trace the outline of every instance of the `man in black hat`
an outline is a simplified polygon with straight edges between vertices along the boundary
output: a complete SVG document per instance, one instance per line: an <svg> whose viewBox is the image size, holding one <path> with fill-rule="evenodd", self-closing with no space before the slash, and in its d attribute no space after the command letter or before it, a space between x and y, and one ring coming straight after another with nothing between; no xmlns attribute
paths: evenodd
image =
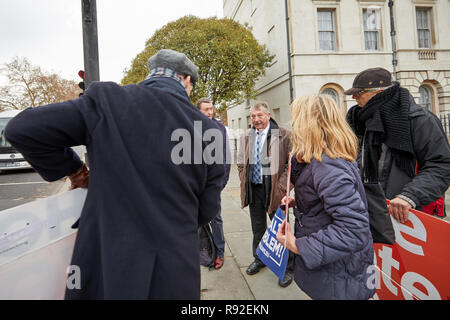
<svg viewBox="0 0 450 320"><path fill-rule="evenodd" d="M391 82L391 73L384 68L371 68L361 72L355 77L352 88L344 92L347 95L351 95L358 103L347 112L347 120L360 141L360 162L361 174L369 182L380 182L386 196L390 200L390 210L395 219L403 224L408 218L408 211L412 208L420 210L444 195L450 183L450 150L448 141L438 118L427 109L417 105L407 89L399 86L398 82ZM435 208L440 210L445 217L445 208Z"/></svg>
<svg viewBox="0 0 450 320"><path fill-rule="evenodd" d="M66 289L66 299L200 299L200 272L197 230L199 226L207 223L218 213L224 173L224 164L207 164L202 160L203 151L209 144L202 139L203 132L217 127L192 105L189 98L193 83L199 78L197 68L184 54L171 50L161 50L148 60L149 74L148 79L137 85L120 86L111 82L93 82L80 98L70 101L26 109L7 124L6 137L46 181L53 181L69 176L74 187L88 187L88 194L79 222L79 228L71 264L79 266L81 273L81 288ZM70 147L86 144L89 158L90 172ZM181 164L175 147L180 143L186 143ZM200 153L200 160L194 154Z"/></svg>

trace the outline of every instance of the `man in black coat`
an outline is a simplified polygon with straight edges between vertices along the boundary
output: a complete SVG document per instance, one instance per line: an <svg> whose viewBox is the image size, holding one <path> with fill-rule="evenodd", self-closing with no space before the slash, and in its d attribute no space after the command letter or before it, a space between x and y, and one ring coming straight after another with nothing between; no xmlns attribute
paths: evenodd
<svg viewBox="0 0 450 320"><path fill-rule="evenodd" d="M420 210L444 195L450 183L450 147L439 119L427 109L417 105L407 89L399 86L397 82L392 83L390 72L382 68L371 68L361 72L355 77L352 88L344 92L352 96L358 104L349 109L347 116L348 121L360 141L360 166L362 175L369 182L379 182L383 188L387 199L390 199L390 211L395 219L403 224L408 218L408 213L411 208Z"/></svg>
<svg viewBox="0 0 450 320"><path fill-rule="evenodd" d="M81 273L81 289L66 289L66 299L200 299L200 272L197 228L211 220L219 209L224 167L218 164L206 164L203 160L203 151L208 144L201 138L204 131L216 127L191 104L189 97L193 84L198 78L198 69L185 55L171 50L161 50L148 60L150 73L147 79L138 85L121 86L110 82L93 82L81 97L75 100L27 109L10 121L6 129L6 137L46 181L54 181L69 175L74 187L88 187L88 193L79 222L79 228L71 264L79 266ZM90 173L69 146L86 145L89 159Z"/></svg>
<svg viewBox="0 0 450 320"><path fill-rule="evenodd" d="M200 112L213 121L219 129L221 134L223 143L222 154L218 159L221 159L225 170L225 174L222 186L223 190L228 182L230 172L231 156L229 146L228 138L225 126L220 121L213 117L214 111L214 107L212 101L207 98L201 98L196 102L196 106ZM214 264L214 269L220 269L224 263L224 259L225 241L223 227L223 222L221 214L221 207L219 211L212 221L211 220L212 237L217 250L217 254Z"/></svg>

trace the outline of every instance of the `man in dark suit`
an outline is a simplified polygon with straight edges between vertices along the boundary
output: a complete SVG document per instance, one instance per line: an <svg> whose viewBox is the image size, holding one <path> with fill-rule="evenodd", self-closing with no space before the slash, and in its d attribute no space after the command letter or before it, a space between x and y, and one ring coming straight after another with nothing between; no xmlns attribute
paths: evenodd
<svg viewBox="0 0 450 320"><path fill-rule="evenodd" d="M224 125L220 121L213 117L214 111L214 107L212 101L207 98L200 98L196 103L197 108L207 117L213 121L217 125L220 130L223 139L223 143L222 156L220 157L223 161L225 169L225 174L223 182L222 189L225 188L229 178L230 171L231 155L229 150L227 133ZM217 251L217 255L214 264L214 269L219 269L223 266L224 262L224 256L225 242L223 228L223 222L221 214L221 210L219 207L219 211L216 216L211 222L211 225L213 241L216 247Z"/></svg>
<svg viewBox="0 0 450 320"><path fill-rule="evenodd" d="M65 102L27 109L10 121L6 129L6 137L46 181L53 181L69 176L74 187L88 187L88 194L79 222L79 228L71 263L81 269L81 289L66 289L66 299L200 299L200 272L197 230L199 226L207 223L218 213L225 166L218 164L206 164L202 157L207 144L200 135L216 126L195 109L188 98L193 84L198 78L197 68L184 54L169 50L161 50L148 60L150 73L146 80L137 85L120 86L111 82L93 82L80 98ZM90 172L70 147L86 144L89 158Z"/></svg>

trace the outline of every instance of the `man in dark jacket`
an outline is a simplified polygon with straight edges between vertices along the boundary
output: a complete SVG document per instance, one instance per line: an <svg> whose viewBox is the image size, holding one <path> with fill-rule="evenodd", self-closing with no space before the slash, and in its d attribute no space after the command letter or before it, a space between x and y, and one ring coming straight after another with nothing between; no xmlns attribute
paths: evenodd
<svg viewBox="0 0 450 320"><path fill-rule="evenodd" d="M226 129L222 122L213 117L214 111L214 107L211 100L205 98L201 98L195 103L200 112L213 121L220 130L223 141L222 155L217 159L221 159L225 169L225 175L223 180L222 189L224 189L229 179L231 158ZM217 253L214 265L214 269L220 269L224 263L224 256L225 242L223 228L223 222L221 214L221 208L211 222L211 225L213 241L217 249Z"/></svg>
<svg viewBox="0 0 450 320"><path fill-rule="evenodd" d="M442 197L450 184L450 150L448 142L439 119L428 110L417 105L408 90L402 87L396 82L392 83L390 72L382 68L372 68L363 71L356 76L351 89L347 90L344 94L351 95L359 103L348 111L347 119L358 138L360 142L360 161L361 175L369 182L380 182L390 203L390 210L394 218L403 224L408 218L409 209L414 208L418 210Z"/></svg>
<svg viewBox="0 0 450 320"><path fill-rule="evenodd" d="M45 180L54 181L69 175L74 186L86 186L89 178L88 194L79 222L79 228L71 263L81 269L81 289L66 289L66 299L200 299L200 272L197 230L199 226L208 223L219 209L224 170L223 165L207 164L203 161L192 161L195 155L207 147L200 134L216 126L195 109L188 98L192 85L198 78L197 68L184 54L169 50L162 50L148 60L150 74L146 80L137 85L120 86L110 82L93 82L80 98L71 101L27 109L10 121L6 129L6 137L23 155ZM88 176L86 168L69 146L86 145L89 158L90 172ZM180 144L185 146L181 164L178 152ZM200 149L191 151L191 146L200 144ZM194 122L202 131L194 130Z"/></svg>

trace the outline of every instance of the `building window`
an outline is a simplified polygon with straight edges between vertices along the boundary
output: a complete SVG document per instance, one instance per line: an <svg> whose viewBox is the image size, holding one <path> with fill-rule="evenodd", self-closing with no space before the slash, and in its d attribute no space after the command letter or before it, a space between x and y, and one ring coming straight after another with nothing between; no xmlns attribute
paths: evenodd
<svg viewBox="0 0 450 320"><path fill-rule="evenodd" d="M334 10L317 10L318 22L319 44L320 50L327 51L336 51L336 37L335 18L335 14Z"/></svg>
<svg viewBox="0 0 450 320"><path fill-rule="evenodd" d="M335 83L327 83L319 89L319 93L325 95L329 95L335 102L338 107L342 109L343 113L347 111L346 105L344 99L344 90L339 84Z"/></svg>
<svg viewBox="0 0 450 320"><path fill-rule="evenodd" d="M431 22L430 15L431 9L427 8L416 8L416 18L418 38L418 44L419 48L431 48L431 25L430 20Z"/></svg>
<svg viewBox="0 0 450 320"><path fill-rule="evenodd" d="M380 10L376 9L363 9L363 20L364 32L365 46L365 50L380 50Z"/></svg>
<svg viewBox="0 0 450 320"><path fill-rule="evenodd" d="M323 94L331 96L338 106L339 106L339 96L337 92L334 89L330 88L326 88L320 93Z"/></svg>
<svg viewBox="0 0 450 320"><path fill-rule="evenodd" d="M420 105L425 108L432 112L432 97L430 89L429 89L425 86L420 86L419 89L419 95L420 93L419 100L419 105Z"/></svg>

